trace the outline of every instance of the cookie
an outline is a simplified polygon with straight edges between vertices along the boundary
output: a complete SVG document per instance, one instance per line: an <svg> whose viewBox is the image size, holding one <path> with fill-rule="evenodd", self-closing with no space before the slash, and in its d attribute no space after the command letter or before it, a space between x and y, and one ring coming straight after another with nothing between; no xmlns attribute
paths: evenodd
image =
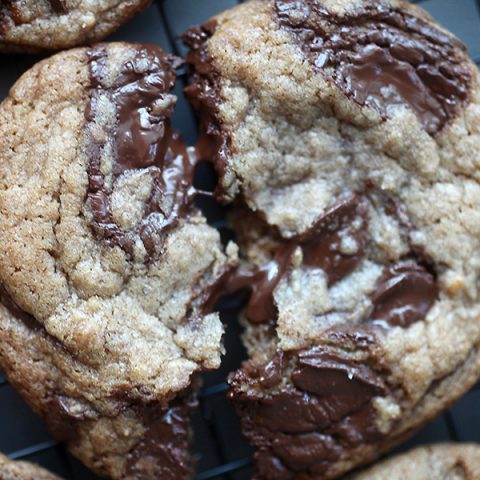
<svg viewBox="0 0 480 480"><path fill-rule="evenodd" d="M150 0L130 0L126 1L112 0L98 0L94 1L74 0L2 0L0 7L0 53L27 52L39 52L45 50L59 50L96 41L115 31L119 26L144 9L150 4Z"/></svg>
<svg viewBox="0 0 480 480"><path fill-rule="evenodd" d="M331 479L379 455L411 434L469 389L480 375L480 309L479 298L480 274L480 96L478 72L462 44L419 8L402 1L334 0L255 0L243 4L188 32L184 38L191 48L188 60L194 72L187 94L201 117L203 139L215 159L220 178L218 194L227 202L235 200L233 224L245 265L230 282L230 290L241 289L250 297L245 313L245 342L250 360L230 378L230 396L241 416L244 433L256 448L257 479Z"/></svg>
<svg viewBox="0 0 480 480"><path fill-rule="evenodd" d="M408 480L414 478L418 480L441 480L445 479L460 480L476 480L480 478L480 447L476 445L467 445L442 444L426 447L422 447L402 455L384 461L364 472L350 476L347 480Z"/></svg>
<svg viewBox="0 0 480 480"><path fill-rule="evenodd" d="M0 272L1 288L0 327L0 365L10 382L45 420L54 438L67 443L72 453L99 474L114 478L145 478L180 479L190 475L188 416L195 404L196 373L220 366L223 327L218 314L209 312L208 301L219 279L235 264L236 249L229 246L226 254L218 235L192 203L198 192L192 184L197 158L194 148L186 146L169 122L177 100L172 91L178 60L153 46L113 43L61 53L34 66L17 82L0 108L0 232Z"/></svg>
<svg viewBox="0 0 480 480"><path fill-rule="evenodd" d="M3 480L60 480L58 477L38 466L27 462L15 462L0 453L0 478Z"/></svg>

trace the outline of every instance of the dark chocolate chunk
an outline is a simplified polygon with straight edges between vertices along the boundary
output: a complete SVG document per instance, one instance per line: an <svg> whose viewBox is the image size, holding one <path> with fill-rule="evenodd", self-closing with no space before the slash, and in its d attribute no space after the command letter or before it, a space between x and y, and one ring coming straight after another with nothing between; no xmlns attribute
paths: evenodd
<svg viewBox="0 0 480 480"><path fill-rule="evenodd" d="M343 349L349 351L366 352L373 349L377 343L377 330L372 328L372 324L367 323L363 324L358 324L353 327L349 324L337 324L326 332L329 343L341 345Z"/></svg>
<svg viewBox="0 0 480 480"><path fill-rule="evenodd" d="M334 392L336 398L345 396L345 403L354 406L359 403L363 403L367 399L371 398L372 394L381 392L385 390L382 379L368 367L362 364L358 365L327 351L321 345L298 353L297 368L292 373L292 381L298 388L322 397L327 397Z"/></svg>
<svg viewBox="0 0 480 480"><path fill-rule="evenodd" d="M142 439L127 455L127 473L128 478L140 479L145 478L155 478L169 480L179 480L191 478L192 470L191 460L188 453L190 436L189 427L189 417L197 405L196 399L192 396L188 398L181 398L174 400L166 410L156 410L149 407L145 408L147 430Z"/></svg>
<svg viewBox="0 0 480 480"><path fill-rule="evenodd" d="M308 432L326 428L330 425L332 420L329 416L329 411L330 405L327 400L323 401L319 400L315 395L310 395L300 390L287 388L270 395L266 394L259 402L255 412L255 422L260 426L267 428L268 430L292 434Z"/></svg>
<svg viewBox="0 0 480 480"><path fill-rule="evenodd" d="M367 210L365 201L359 195L352 195L346 199L339 201L320 218L309 230L300 242L302 247L305 265L321 268L327 275L329 284L335 283L354 271L363 258L368 238L367 228L368 224L366 216ZM342 254L342 239L349 237L356 245L356 252L351 255Z"/></svg>
<svg viewBox="0 0 480 480"><path fill-rule="evenodd" d="M424 319L438 296L438 287L434 276L421 266L412 261L405 261L387 268L378 282L375 292L372 296L373 310L369 321L382 322L392 326L399 326L406 328L416 322Z"/></svg>
<svg viewBox="0 0 480 480"><path fill-rule="evenodd" d="M415 16L411 13L382 2L365 2L366 5L341 15L329 11L319 2L312 0L276 0L274 14L281 26L290 30L314 68L333 79L342 92L360 105L366 105L378 111L384 119L388 117L390 106L405 105L412 109L427 132L432 135L443 129L446 124L456 117L461 106L468 101L472 85L472 71L467 59L466 49L455 37L444 33L426 20Z"/></svg>
<svg viewBox="0 0 480 480"><path fill-rule="evenodd" d="M104 47L93 48L89 52L90 79L92 88L90 106L86 113L88 134L90 138L87 150L89 157L87 203L93 215L92 229L96 236L102 239L110 246L118 246L130 254L134 252L135 238L139 236L150 258L157 254L162 246L165 234L183 217L188 214L194 197L193 178L197 160L193 148L189 148L181 142L180 134L172 130L170 119L173 112L174 100L169 94L175 83L175 69L181 62L152 46L138 46L136 56L124 66L113 85L104 86L106 54ZM153 186L142 219L132 231L125 231L114 222L111 210L111 189L107 188L101 168L100 160L103 149L108 147L108 138L98 139L95 135L95 122L98 109L98 100L101 95L106 95L116 105L117 123L107 136L113 139L114 164L113 171L113 183L128 170L147 169L152 178Z"/></svg>
<svg viewBox="0 0 480 480"><path fill-rule="evenodd" d="M278 351L274 357L270 362L266 364L259 379L259 381L263 388L269 389L274 387L280 384L282 380L282 374L284 367L284 354L282 351Z"/></svg>
<svg viewBox="0 0 480 480"><path fill-rule="evenodd" d="M344 454L347 450L363 444L376 442L383 436L376 428L376 412L372 404L373 398L390 394L382 369L370 367L368 360L355 360L353 356L338 348L323 345L295 352L277 352L272 361L262 367L247 364L228 379L232 387L229 395L241 415L245 434L258 449L256 455L258 472L265 478L290 478L290 472L306 474L322 474ZM350 335L344 327L338 339L348 336L347 348L351 347L357 337L362 344L359 348L369 356L375 340L374 327L370 327L369 341L365 344L366 327L361 327L358 336L354 331L357 327L350 327ZM280 388L276 378L282 378L286 384ZM265 383L265 379L275 379L270 383Z"/></svg>
<svg viewBox="0 0 480 480"><path fill-rule="evenodd" d="M317 432L311 432L294 436L286 435L279 435L273 440L271 449L272 453L293 471L314 471L323 472L328 465L336 461L340 456L341 449L335 446L330 437Z"/></svg>

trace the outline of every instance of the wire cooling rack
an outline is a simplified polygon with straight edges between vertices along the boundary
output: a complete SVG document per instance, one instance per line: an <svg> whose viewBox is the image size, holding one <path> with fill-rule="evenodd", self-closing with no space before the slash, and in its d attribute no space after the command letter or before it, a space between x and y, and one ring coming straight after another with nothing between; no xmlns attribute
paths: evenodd
<svg viewBox="0 0 480 480"><path fill-rule="evenodd" d="M219 371L204 375L204 387L200 395L200 408L193 420L198 473L196 480L220 479L225 480L248 480L251 476L251 450L240 433L239 421L225 398L226 385L225 380L227 374L238 367L245 355L240 341L241 330L236 321L240 306L233 303L223 305L221 316L227 327L226 348L229 353ZM14 459L25 459L39 463L68 480L93 480L97 478L89 472L60 445L50 439L42 423L16 394L0 374L0 450ZM157 0L147 11L137 17L109 39L159 44L166 50L181 56L187 52L177 36L191 26L205 21L213 15L240 2L236 0ZM447 413L426 427L412 440L398 450L404 450L416 445L442 441L480 441L480 383ZM480 0L421 0L417 2L466 43L474 60L480 65ZM0 57L0 98L6 96L9 88L20 74L37 61L40 57L22 56ZM180 93L187 79L180 77L177 87L179 103L174 120L177 128L182 130L187 141L193 143L197 134L195 117ZM223 210L216 205L207 202L201 205L209 221L221 230L225 228ZM204 172L198 182L209 182L208 172Z"/></svg>

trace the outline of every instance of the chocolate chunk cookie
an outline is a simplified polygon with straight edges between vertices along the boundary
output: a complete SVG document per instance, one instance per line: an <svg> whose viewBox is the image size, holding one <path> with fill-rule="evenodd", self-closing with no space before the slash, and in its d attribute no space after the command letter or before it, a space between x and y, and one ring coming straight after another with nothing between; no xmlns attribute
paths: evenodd
<svg viewBox="0 0 480 480"><path fill-rule="evenodd" d="M187 446L189 437L188 417L194 405L195 372L218 368L223 350L221 339L224 330L217 314L207 310L208 299L218 280L235 264L236 249L230 246L225 254L219 235L192 204L197 192L192 183L197 157L194 149L185 145L169 123L177 98L171 93L179 60L164 53L158 47L115 43L61 53L34 66L16 84L0 107L0 298L0 365L12 384L47 423L54 437L67 443L71 451L98 474L116 478L144 478L181 479L189 476L190 468Z"/></svg>
<svg viewBox="0 0 480 480"><path fill-rule="evenodd" d="M53 50L62 49L95 41L101 39L114 31L122 24L149 5L151 0L97 0L93 1L79 0L1 0L0 5L0 52L38 52L44 50Z"/></svg>
<svg viewBox="0 0 480 480"><path fill-rule="evenodd" d="M480 446L466 444L462 445L446 444L419 448L410 452L385 461L364 472L350 476L347 480L408 480L412 479L419 480L480 480Z"/></svg>
<svg viewBox="0 0 480 480"><path fill-rule="evenodd" d="M33 464L25 462L16 462L12 461L0 453L0 480L61 480L57 476Z"/></svg>
<svg viewBox="0 0 480 480"><path fill-rule="evenodd" d="M333 0L253 0L227 12L184 35L191 49L188 60L195 72L187 93L202 119L203 142L215 157L221 185L219 194L236 205L233 221L245 264L230 281L230 290L242 289L248 297L245 342L251 359L230 378L230 396L242 417L244 433L256 448L257 478L281 480L333 478L376 456L404 439L466 391L480 375L480 156L480 94L478 72L462 44L420 9L403 1Z"/></svg>

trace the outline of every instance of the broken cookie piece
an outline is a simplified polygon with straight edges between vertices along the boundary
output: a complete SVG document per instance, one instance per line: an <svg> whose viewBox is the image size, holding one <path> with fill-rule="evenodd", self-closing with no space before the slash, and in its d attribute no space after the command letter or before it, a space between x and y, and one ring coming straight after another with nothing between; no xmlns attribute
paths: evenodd
<svg viewBox="0 0 480 480"><path fill-rule="evenodd" d="M61 53L36 65L18 81L0 107L1 158L0 225L1 246L0 261L0 365L11 383L46 422L54 438L67 443L68 448L96 473L114 478L187 479L191 474L188 418L195 405L196 373L220 366L223 328L218 314L206 310L205 302L218 281L235 263L235 248L223 249L218 232L212 228L192 202L197 192L192 183L197 160L194 149L185 145L170 123L177 98L171 93L179 60L152 46L113 43Z"/></svg>
<svg viewBox="0 0 480 480"><path fill-rule="evenodd" d="M97 0L93 1L75 0L3 0L0 4L0 53L29 53L64 49L97 41L113 32L136 14L144 10L150 4L152 0L130 0L126 1L112 0Z"/></svg>
<svg viewBox="0 0 480 480"><path fill-rule="evenodd" d="M386 460L360 473L347 477L348 480L383 480L387 478L393 480L405 480L411 478L418 480L441 480L445 479L466 480L474 480L480 478L480 446L472 444L437 444L426 447L422 447Z"/></svg>
<svg viewBox="0 0 480 480"><path fill-rule="evenodd" d="M60 480L60 478L37 465L21 461L13 461L0 453L0 472L2 480Z"/></svg>
<svg viewBox="0 0 480 480"><path fill-rule="evenodd" d="M249 360L230 379L230 396L241 416L244 433L256 448L256 478L264 480L332 479L370 460L402 441L470 388L480 376L480 306L480 186L478 149L480 145L480 96L478 72L462 44L421 9L404 1L336 0L253 0L230 10L185 34L193 76L186 93L201 118L203 143L210 146L220 178L218 195L234 205L231 224L236 233L243 265L231 279L229 290L242 290L249 300L243 318Z"/></svg>

